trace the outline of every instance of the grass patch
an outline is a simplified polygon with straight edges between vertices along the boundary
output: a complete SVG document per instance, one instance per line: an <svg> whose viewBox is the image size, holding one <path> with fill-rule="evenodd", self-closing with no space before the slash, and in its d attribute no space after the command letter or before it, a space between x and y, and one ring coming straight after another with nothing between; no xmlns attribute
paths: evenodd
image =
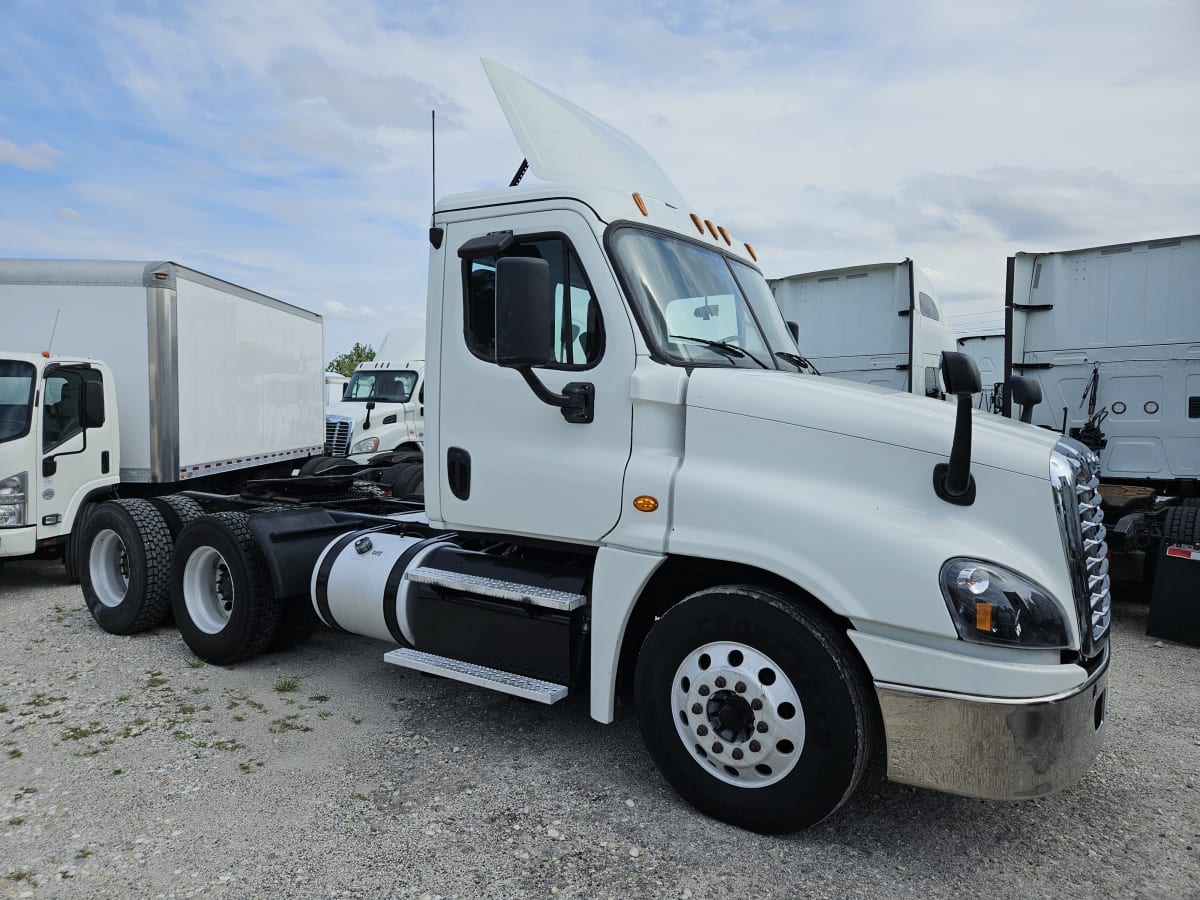
<svg viewBox="0 0 1200 900"><path fill-rule="evenodd" d="M8 880L15 882L20 882L24 881L32 883L33 881L33 873L25 870L12 870L4 877Z"/></svg>
<svg viewBox="0 0 1200 900"><path fill-rule="evenodd" d="M160 671L147 672L148 676L146 683L146 688L154 688L162 686L168 683L168 679L162 676L162 672Z"/></svg>
<svg viewBox="0 0 1200 900"><path fill-rule="evenodd" d="M213 749L232 752L238 750L243 749L244 745L238 741L233 739L222 739L215 742L211 745Z"/></svg>
<svg viewBox="0 0 1200 900"><path fill-rule="evenodd" d="M349 715L348 718L355 725L359 725L365 720L359 716Z"/></svg>
<svg viewBox="0 0 1200 900"><path fill-rule="evenodd" d="M319 710L317 713L318 717L325 719L331 717L334 713L330 710Z"/></svg>
<svg viewBox="0 0 1200 900"><path fill-rule="evenodd" d="M115 698L114 702L119 703L125 703L131 699L131 695L127 694L122 694Z"/></svg>
<svg viewBox="0 0 1200 900"><path fill-rule="evenodd" d="M7 753L8 757L14 759L19 758L23 755L23 751L18 748L14 747L9 749Z"/></svg>
<svg viewBox="0 0 1200 900"><path fill-rule="evenodd" d="M44 692L36 692L25 704L26 706L41 707L49 706L54 703L67 700L66 696L53 696Z"/></svg>
<svg viewBox="0 0 1200 900"><path fill-rule="evenodd" d="M319 694L317 695L312 695L307 698L311 701L321 703L329 701L330 697L327 695Z"/></svg>
<svg viewBox="0 0 1200 900"><path fill-rule="evenodd" d="M295 677L279 678L274 685L274 691L281 693L293 692L297 690L300 684L300 679Z"/></svg>
<svg viewBox="0 0 1200 900"><path fill-rule="evenodd" d="M270 722L268 728L273 733L283 733L288 731L311 732L312 728L304 723L296 721L299 717L298 715L292 715L279 718Z"/></svg>
<svg viewBox="0 0 1200 900"><path fill-rule="evenodd" d="M123 769L119 768L114 768L111 773L112 776L118 776L123 774Z"/></svg>
<svg viewBox="0 0 1200 900"><path fill-rule="evenodd" d="M90 848L84 847L76 851L75 857L79 859L86 859L92 856L93 852Z"/></svg>
<svg viewBox="0 0 1200 900"><path fill-rule="evenodd" d="M232 720L237 722L241 722L245 720L245 716L240 714L235 714L232 716Z"/></svg>
<svg viewBox="0 0 1200 900"><path fill-rule="evenodd" d="M206 663L202 660L197 658L187 660L185 664L187 667L195 669L205 667Z"/></svg>
<svg viewBox="0 0 1200 900"><path fill-rule="evenodd" d="M18 826L22 824L26 821L24 817L20 816L15 816L8 819L8 824L12 826Z"/></svg>
<svg viewBox="0 0 1200 900"><path fill-rule="evenodd" d="M247 761L238 763L239 770L244 774L249 774L256 768L260 768L264 766L263 761L251 759Z"/></svg>
<svg viewBox="0 0 1200 900"><path fill-rule="evenodd" d="M361 793L356 793L352 795L352 799L358 801L368 801L368 797Z"/></svg>
<svg viewBox="0 0 1200 900"><path fill-rule="evenodd" d="M63 732L62 740L81 740L95 735L104 733L106 729L101 722L94 721L85 726L74 726Z"/></svg>

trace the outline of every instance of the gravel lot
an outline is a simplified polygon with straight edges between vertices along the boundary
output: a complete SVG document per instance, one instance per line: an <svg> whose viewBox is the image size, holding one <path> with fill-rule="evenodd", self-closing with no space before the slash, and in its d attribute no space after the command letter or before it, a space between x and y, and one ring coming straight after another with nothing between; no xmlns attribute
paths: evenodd
<svg viewBox="0 0 1200 900"><path fill-rule="evenodd" d="M1016 805L972 801L873 780L835 817L814 830L782 838L764 838L706 819L681 802L662 780L644 751L629 708L609 727L591 722L582 696L546 707L398 669L382 662L383 644L323 630L303 647L226 670L196 661L171 628L123 639L99 631L57 562L21 562L0 569L0 896L173 896L709 897L1200 897L1200 649L1159 642L1144 635L1148 606L1137 597L1118 598L1108 737L1099 762L1081 784L1055 797Z"/></svg>

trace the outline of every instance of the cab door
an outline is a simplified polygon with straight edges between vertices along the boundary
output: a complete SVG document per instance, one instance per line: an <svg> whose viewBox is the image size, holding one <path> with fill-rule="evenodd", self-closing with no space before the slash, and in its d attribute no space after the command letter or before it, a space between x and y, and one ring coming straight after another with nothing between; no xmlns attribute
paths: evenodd
<svg viewBox="0 0 1200 900"><path fill-rule="evenodd" d="M440 516L449 528L521 534L575 542L598 542L620 518L623 476L630 455L632 420L630 386L635 352L632 325L599 242L580 214L565 209L450 224L447 229L438 389L431 394L431 421L438 430ZM584 425L567 422L559 409L540 401L518 372L495 365L495 266L498 257L514 255L542 258L550 264L551 289L556 301L556 363L533 371L551 391L559 392L570 382L591 383L595 391L595 420ZM463 259L456 252L468 241L498 232L512 232L511 245L491 256Z"/></svg>
<svg viewBox="0 0 1200 900"><path fill-rule="evenodd" d="M108 416L104 402L105 388L103 375L98 369L85 365L49 365L45 371L40 394L41 470L38 474L37 519L39 538L55 536L66 532L80 503L92 490L113 483L116 461L110 433L104 426Z"/></svg>

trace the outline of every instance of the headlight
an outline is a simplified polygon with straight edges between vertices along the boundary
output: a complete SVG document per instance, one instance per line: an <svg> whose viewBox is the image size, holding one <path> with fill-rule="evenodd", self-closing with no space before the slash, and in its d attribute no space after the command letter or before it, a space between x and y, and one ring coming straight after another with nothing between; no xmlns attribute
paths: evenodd
<svg viewBox="0 0 1200 900"><path fill-rule="evenodd" d="M1061 607L1043 587L1013 572L997 565L967 558L952 558L943 565L940 575L941 588L960 638L972 642L1032 648L1065 648L1069 646L1068 634Z"/></svg>
<svg viewBox="0 0 1200 900"><path fill-rule="evenodd" d="M0 527L17 527L26 525L27 495L27 472L22 472L13 476L0 480Z"/></svg>
<svg viewBox="0 0 1200 900"><path fill-rule="evenodd" d="M373 437L367 439L361 440L352 445L350 449L350 454L369 453L376 452L379 447L379 438Z"/></svg>

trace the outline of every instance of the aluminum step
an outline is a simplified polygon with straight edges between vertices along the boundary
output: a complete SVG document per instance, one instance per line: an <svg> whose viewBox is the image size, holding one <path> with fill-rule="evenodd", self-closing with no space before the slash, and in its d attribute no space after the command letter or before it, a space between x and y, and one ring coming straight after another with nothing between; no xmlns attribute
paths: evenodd
<svg viewBox="0 0 1200 900"><path fill-rule="evenodd" d="M568 692L567 686L449 658L435 655L408 648L399 648L384 654L384 661L400 666L437 675L546 704L552 704L566 697Z"/></svg>
<svg viewBox="0 0 1200 900"><path fill-rule="evenodd" d="M583 595L523 584L427 567L418 567L406 573L406 578L410 581L481 596L503 599L565 612L571 612L585 605L588 599Z"/></svg>

